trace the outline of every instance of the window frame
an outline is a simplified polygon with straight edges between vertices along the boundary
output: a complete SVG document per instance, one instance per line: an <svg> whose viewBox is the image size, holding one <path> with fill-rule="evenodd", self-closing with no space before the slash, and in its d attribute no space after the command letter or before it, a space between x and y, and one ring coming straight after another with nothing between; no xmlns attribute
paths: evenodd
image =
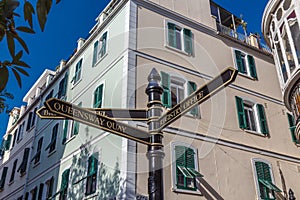
<svg viewBox="0 0 300 200"><path fill-rule="evenodd" d="M243 97L239 96L235 96L236 109L237 113L238 124L240 128L247 132L252 133L263 136L269 136L270 132L268 124L268 120L267 118L265 109L263 105L253 101L253 100ZM246 118L245 109L245 104L251 106L253 111L256 129L258 129L256 131L251 129L247 129L248 123ZM242 106L240 107L239 103L242 103ZM243 112L240 110L243 109ZM242 123L241 119L242 120L244 121ZM259 110L262 109L264 110Z"/></svg>
<svg viewBox="0 0 300 200"><path fill-rule="evenodd" d="M73 76L71 80L72 86L73 87L79 83L82 78L82 74L83 60L84 60L82 56L76 63L75 67L74 68L74 72ZM80 62L80 70L77 71L77 67L79 64Z"/></svg>
<svg viewBox="0 0 300 200"><path fill-rule="evenodd" d="M104 30L99 38L93 44L93 54L92 63L92 67L95 67L108 53L108 40L109 32L108 30ZM104 36L104 35L106 36L105 41L105 47L103 47L103 42L101 40ZM105 51L102 55L101 52L102 48L106 49L105 50ZM95 45L97 44L97 46ZM96 46L96 49L95 47Z"/></svg>
<svg viewBox="0 0 300 200"><path fill-rule="evenodd" d="M194 35L192 32L192 30L187 28L181 24L177 22L166 19L165 22L165 42L164 46L168 48L176 51L188 56L193 56L194 52ZM174 34L173 32L174 38L174 42L175 44L170 44L170 25L174 25ZM180 30L180 48L177 46L176 45L176 39L178 39L176 36L176 30ZM190 35L186 35L188 31Z"/></svg>
<svg viewBox="0 0 300 200"><path fill-rule="evenodd" d="M266 160L265 160L261 158L252 158L252 168L254 176L253 176L254 178L255 186L257 197L258 200L275 200L276 198L275 191L273 191L273 198L268 198L270 197L265 198L261 198L260 184L259 179L257 173L257 171L255 163L257 162L261 162L267 164L269 167L270 176L272 183L273 184L275 185L274 177L271 163ZM265 187L264 185L263 187Z"/></svg>
<svg viewBox="0 0 300 200"><path fill-rule="evenodd" d="M178 146L183 146L187 148L192 149L194 152L194 169L198 172L199 172L198 153L198 149L190 144L178 141L171 143L171 149L170 147L171 153L171 171L172 177L171 175L172 183L172 191L180 193L189 193L202 195L198 187L197 186L197 182L199 182L196 177L194 177L195 187L194 189L185 188L181 188L177 186L177 171L176 156L175 147Z"/></svg>
<svg viewBox="0 0 300 200"><path fill-rule="evenodd" d="M254 80L258 80L257 71L257 69L254 56L243 51L239 49L233 48L232 51L233 51L233 55L234 65L240 75L245 76L249 78ZM246 69L241 69L239 66L238 58L237 53L240 53L242 57L243 55L244 66L242 66Z"/></svg>

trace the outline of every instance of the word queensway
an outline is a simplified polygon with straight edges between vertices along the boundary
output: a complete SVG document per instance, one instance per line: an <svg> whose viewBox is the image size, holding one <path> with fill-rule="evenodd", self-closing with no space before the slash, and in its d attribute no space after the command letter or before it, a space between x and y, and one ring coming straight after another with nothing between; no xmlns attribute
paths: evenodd
<svg viewBox="0 0 300 200"><path fill-rule="evenodd" d="M58 99L52 98L45 102L46 108L50 110L50 112L54 113L59 116L62 117L78 121L87 125L102 129L113 133L126 138L131 139L144 144L149 145L150 143L150 136L147 132L128 125L114 120L105 116L92 112L87 109L82 108L73 104Z"/></svg>

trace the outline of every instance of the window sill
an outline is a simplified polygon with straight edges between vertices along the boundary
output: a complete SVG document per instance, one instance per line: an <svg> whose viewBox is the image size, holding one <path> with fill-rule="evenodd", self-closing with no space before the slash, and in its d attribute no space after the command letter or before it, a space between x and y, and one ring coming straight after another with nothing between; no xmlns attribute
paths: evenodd
<svg viewBox="0 0 300 200"><path fill-rule="evenodd" d="M196 191L192 190L187 190L189 189L185 190L186 189L171 188L171 191L174 192L179 193L192 194L202 196L202 193L198 190L194 190Z"/></svg>
<svg viewBox="0 0 300 200"><path fill-rule="evenodd" d="M38 162L33 164L33 168L37 167L40 163L40 161L38 161Z"/></svg>
<svg viewBox="0 0 300 200"><path fill-rule="evenodd" d="M48 157L52 156L56 151L56 150L51 151L53 152L48 153Z"/></svg>
<svg viewBox="0 0 300 200"><path fill-rule="evenodd" d="M266 138L267 136L268 138L268 134L265 135L265 134L255 131L244 129L244 132L252 134Z"/></svg>
<svg viewBox="0 0 300 200"><path fill-rule="evenodd" d="M238 71L238 75L242 76L251 80L255 81L259 80L258 79L250 76L250 75L239 72ZM236 67L236 69L237 69L237 68Z"/></svg>
<svg viewBox="0 0 300 200"><path fill-rule="evenodd" d="M69 138L69 139L64 142L64 146L65 145L70 142L77 137L75 136L77 135L73 135L73 136Z"/></svg>
<svg viewBox="0 0 300 200"><path fill-rule="evenodd" d="M15 181L13 180L8 183L9 186L13 184Z"/></svg>
<svg viewBox="0 0 300 200"><path fill-rule="evenodd" d="M102 57L98 59L94 65L91 67L95 68L108 54L108 52L106 52Z"/></svg>
<svg viewBox="0 0 300 200"><path fill-rule="evenodd" d="M88 195L82 199L85 200L90 199L95 197L98 196L98 192L95 192L95 193Z"/></svg>
<svg viewBox="0 0 300 200"><path fill-rule="evenodd" d="M71 89L72 89L78 85L82 80L82 75L80 79L75 82L77 83L73 83Z"/></svg>
<svg viewBox="0 0 300 200"><path fill-rule="evenodd" d="M191 57L193 54L186 53L185 51L172 47L167 44L165 44L165 47L171 50L175 51L184 55L189 56Z"/></svg>

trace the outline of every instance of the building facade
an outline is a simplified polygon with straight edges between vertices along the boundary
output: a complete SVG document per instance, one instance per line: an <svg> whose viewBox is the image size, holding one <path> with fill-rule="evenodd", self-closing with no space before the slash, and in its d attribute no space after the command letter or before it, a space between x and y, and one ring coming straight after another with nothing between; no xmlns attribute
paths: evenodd
<svg viewBox="0 0 300 200"><path fill-rule="evenodd" d="M30 200L47 199L147 199L148 171L147 146L71 120L63 119L41 119L35 114L47 99L55 97L85 108L126 108L147 109L147 96L145 92L148 83L147 76L154 67L159 73L161 78L163 112L166 112L202 85L206 83L230 65L240 71L235 82L186 114L162 131L164 150L164 195L166 199L283 199L288 197L288 190L293 191L295 196L300 198L298 189L300 174L299 148L294 145L292 127L289 123L290 115L283 102L281 84L276 78L277 72L271 52L260 40L257 34L248 34L243 21L214 2L207 0L199 1L145 0L113 0L100 14L87 39L78 39L76 52L66 61L61 61L55 72L47 69L23 99L28 105L13 109L2 144L0 174L0 200L23 199ZM128 121L127 124L147 131L147 121Z"/></svg>

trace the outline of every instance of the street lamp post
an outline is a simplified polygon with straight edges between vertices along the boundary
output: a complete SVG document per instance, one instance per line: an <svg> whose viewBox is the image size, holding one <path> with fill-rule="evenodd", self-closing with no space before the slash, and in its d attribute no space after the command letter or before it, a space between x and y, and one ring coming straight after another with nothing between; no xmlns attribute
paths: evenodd
<svg viewBox="0 0 300 200"><path fill-rule="evenodd" d="M162 140L163 136L160 131L156 131L159 126L157 119L161 116L162 112L162 106L161 97L163 90L159 83L161 78L156 69L154 67L148 77L148 85L145 92L148 96L148 105L147 103L148 111L148 126L149 134L151 134L150 141L150 145L148 145L147 157L149 161L149 169L148 188L149 200L164 200L163 177L163 160L165 155L163 149Z"/></svg>

